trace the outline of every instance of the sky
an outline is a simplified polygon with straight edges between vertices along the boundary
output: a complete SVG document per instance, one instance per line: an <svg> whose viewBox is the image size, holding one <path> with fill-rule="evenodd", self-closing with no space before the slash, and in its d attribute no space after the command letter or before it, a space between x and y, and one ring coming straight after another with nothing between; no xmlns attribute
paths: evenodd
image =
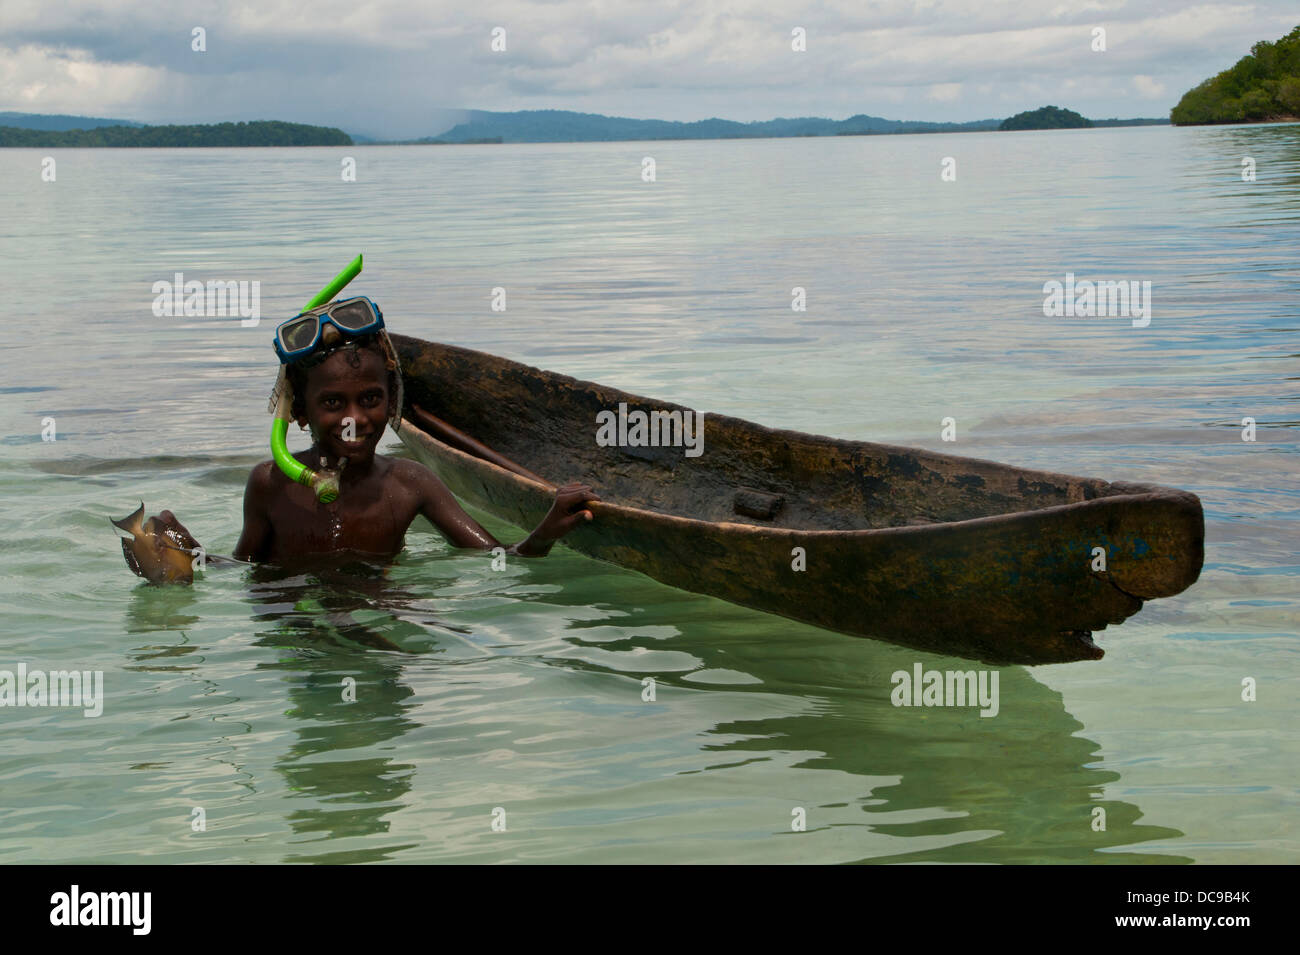
<svg viewBox="0 0 1300 955"><path fill-rule="evenodd" d="M1300 5L1293 0L1246 3L1206 3L1141 0L646 0L487 0L467 6L463 0L190 0L164 5L156 1L0 0L0 110L120 118L149 123L193 123L270 119L326 125L377 138L413 138L441 133L471 110L555 109L685 121L716 117L744 121L806 115L839 119L862 113L893 119L960 121L1002 117L1048 104L1072 109L1092 118L1165 117L1184 91L1236 62L1259 39L1275 40L1300 24ZM795 28L804 30L806 50L793 50ZM504 50L492 50L495 29L504 30ZM1105 50L1093 50L1097 27L1104 28ZM194 29L202 28L205 50L195 50Z"/></svg>

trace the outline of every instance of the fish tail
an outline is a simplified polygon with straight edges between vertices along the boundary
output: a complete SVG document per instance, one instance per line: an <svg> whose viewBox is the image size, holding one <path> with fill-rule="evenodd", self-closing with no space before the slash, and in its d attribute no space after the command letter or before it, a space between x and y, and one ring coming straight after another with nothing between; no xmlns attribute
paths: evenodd
<svg viewBox="0 0 1300 955"><path fill-rule="evenodd" d="M114 526L135 536L139 536L143 531L141 523L144 512L144 505L142 501L138 510L119 520L110 519L110 523Z"/></svg>

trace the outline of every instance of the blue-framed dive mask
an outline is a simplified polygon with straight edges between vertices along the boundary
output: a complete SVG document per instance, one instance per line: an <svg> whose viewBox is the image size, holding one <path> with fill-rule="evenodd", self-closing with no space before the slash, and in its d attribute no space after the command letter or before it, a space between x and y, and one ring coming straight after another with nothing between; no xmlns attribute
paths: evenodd
<svg viewBox="0 0 1300 955"><path fill-rule="evenodd" d="M358 296L353 298L335 301L324 306L301 313L278 326L274 340L275 350L283 364L292 364L314 353L320 345L325 325L332 326L346 339L374 333L384 328L383 314L376 304L366 296Z"/></svg>

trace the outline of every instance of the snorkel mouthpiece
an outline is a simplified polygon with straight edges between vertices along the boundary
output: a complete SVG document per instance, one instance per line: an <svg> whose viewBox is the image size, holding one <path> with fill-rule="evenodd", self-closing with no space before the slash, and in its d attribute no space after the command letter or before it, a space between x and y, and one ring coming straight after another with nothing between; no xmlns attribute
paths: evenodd
<svg viewBox="0 0 1300 955"><path fill-rule="evenodd" d="M337 499L340 492L340 472L331 470L314 471L296 460L288 450L286 440L288 425L292 417L292 401L291 388L286 380L275 409L270 439L272 457L279 468L289 479L312 489L319 502L328 504ZM308 302L302 311L309 311L331 301L362 269L362 255L358 254L351 263Z"/></svg>

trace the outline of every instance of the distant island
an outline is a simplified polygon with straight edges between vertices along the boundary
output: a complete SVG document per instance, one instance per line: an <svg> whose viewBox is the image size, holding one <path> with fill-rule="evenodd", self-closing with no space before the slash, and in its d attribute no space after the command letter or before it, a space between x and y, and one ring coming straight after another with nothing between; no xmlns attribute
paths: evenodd
<svg viewBox="0 0 1300 955"><path fill-rule="evenodd" d="M689 122L633 119L559 110L505 112L469 111L467 120L438 135L416 139L384 141L346 133L336 128L270 121L192 125L142 125L130 121L41 114L0 113L0 147L162 147L440 145L570 142L597 142L843 136L996 131L1000 129L1045 129L1075 125L1103 127L1169 124L1168 118L1104 119L1088 120L1073 111L1047 106L1005 120L988 119L957 123L891 120L862 113L841 121L815 117L746 122L713 119ZM1033 117L1036 125L1018 125Z"/></svg>
<svg viewBox="0 0 1300 955"><path fill-rule="evenodd" d="M254 147L277 146L353 146L352 138L339 129L274 121L261 121L199 125L127 126L118 121L105 121L111 124L88 129L23 128L14 126L0 126L0 147L60 148L65 147ZM40 117L44 120L56 120L60 117Z"/></svg>
<svg viewBox="0 0 1300 955"><path fill-rule="evenodd" d="M1300 121L1300 25L1274 43L1259 41L1251 47L1251 54L1242 58L1231 68L1203 82L1185 94L1171 111L1171 121L1178 125L1281 121Z"/></svg>
<svg viewBox="0 0 1300 955"><path fill-rule="evenodd" d="M999 120L991 119L960 123L897 121L861 114L842 120L809 117L743 122L715 118L688 122L651 119L636 119L562 110L535 110L500 112L473 110L466 121L426 141L457 143L497 139L506 143L539 142L601 142L651 140L693 140L741 138L773 138L915 132L949 132L995 129Z"/></svg>
<svg viewBox="0 0 1300 955"><path fill-rule="evenodd" d="M145 124L121 119L95 118L82 116L58 114L36 114L0 111L0 127L11 127L35 130L55 130L60 131L76 129L89 129L106 126L123 126L138 127Z"/></svg>
<svg viewBox="0 0 1300 955"><path fill-rule="evenodd" d="M999 128L1004 131L1078 128L1092 128L1095 124L1077 112L1052 106L1045 106L1035 110L1022 112L1003 121Z"/></svg>
<svg viewBox="0 0 1300 955"><path fill-rule="evenodd" d="M811 117L742 122L714 118L691 122L634 119L558 110L506 112L471 111L469 119L442 133L416 142L444 144L497 141L507 143L772 138L995 131L1004 126L997 118L956 123L895 120L860 114L841 120ZM1085 125L1123 126L1168 124L1164 118L1084 121Z"/></svg>

